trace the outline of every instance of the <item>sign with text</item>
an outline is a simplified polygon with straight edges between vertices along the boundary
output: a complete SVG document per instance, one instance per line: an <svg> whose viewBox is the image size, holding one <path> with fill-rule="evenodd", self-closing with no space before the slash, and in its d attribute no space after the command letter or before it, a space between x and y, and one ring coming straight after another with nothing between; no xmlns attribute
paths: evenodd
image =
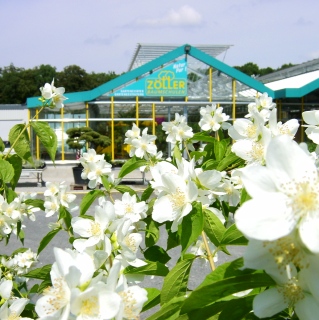
<svg viewBox="0 0 319 320"><path fill-rule="evenodd" d="M120 89L113 92L110 96L155 96L187 96L187 63L185 59L181 59L145 77Z"/></svg>

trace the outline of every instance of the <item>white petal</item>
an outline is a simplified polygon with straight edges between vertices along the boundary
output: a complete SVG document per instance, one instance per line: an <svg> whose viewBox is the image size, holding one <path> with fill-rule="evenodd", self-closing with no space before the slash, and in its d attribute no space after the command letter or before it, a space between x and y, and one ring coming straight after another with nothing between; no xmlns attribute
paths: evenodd
<svg viewBox="0 0 319 320"><path fill-rule="evenodd" d="M254 197L262 194L266 192L273 192L277 191L276 186L271 176L271 173L269 169L263 166L259 165L251 165L242 170L242 174L241 178L243 182L245 188L250 196Z"/></svg>
<svg viewBox="0 0 319 320"><path fill-rule="evenodd" d="M12 280L4 280L0 285L0 295L5 299L9 299L11 294L11 289L12 291L13 284Z"/></svg>
<svg viewBox="0 0 319 320"><path fill-rule="evenodd" d="M270 193L265 197L257 197L244 203L235 213L235 221L238 228L241 231L248 237L253 239L270 241L275 240L289 234L293 229L296 223L289 214L286 207L286 199L285 195L278 193Z"/></svg>
<svg viewBox="0 0 319 320"><path fill-rule="evenodd" d="M154 220L160 223L167 221L172 221L175 219L175 215L172 207L172 203L171 202L167 196L163 196L155 201L153 208L152 217Z"/></svg>
<svg viewBox="0 0 319 320"><path fill-rule="evenodd" d="M282 294L280 294L276 288L272 288L270 289L265 291L255 297L253 303L253 310L255 315L261 318L270 317L280 312L288 307L288 305L284 300L284 298Z"/></svg>
<svg viewBox="0 0 319 320"><path fill-rule="evenodd" d="M279 186L280 185L295 178L298 182L308 176L313 176L313 173L317 171L314 163L312 159L300 148L298 144L289 137L285 135L284 136L280 136L273 138L269 145L266 156L266 166L270 169L276 180Z"/></svg>
<svg viewBox="0 0 319 320"><path fill-rule="evenodd" d="M314 297L306 293L305 294L305 298L299 301L295 306L295 310L297 315L298 315L299 319L306 320L313 320L317 318L317 316L314 316L319 314L319 306L318 302L314 299Z"/></svg>
<svg viewBox="0 0 319 320"><path fill-rule="evenodd" d="M301 221L299 228L300 237L302 241L309 250L314 253L319 253L319 220L317 219L313 219L308 217L302 220Z"/></svg>

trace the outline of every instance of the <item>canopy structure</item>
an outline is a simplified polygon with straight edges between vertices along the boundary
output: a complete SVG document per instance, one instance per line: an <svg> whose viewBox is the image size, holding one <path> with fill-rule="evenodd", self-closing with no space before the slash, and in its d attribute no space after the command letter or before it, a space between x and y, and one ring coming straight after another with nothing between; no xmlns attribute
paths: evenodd
<svg viewBox="0 0 319 320"><path fill-rule="evenodd" d="M30 117L36 117L38 121L46 121L55 131L58 137L59 148L58 159L64 161L70 159L75 156L65 143L67 129L76 126L88 126L100 133L107 135L111 138L112 144L105 152L110 153L113 160L124 159L128 157L124 144L125 133L135 122L141 129L148 127L153 134L157 133L163 121L170 121L176 113L182 114L187 117L192 125L197 126L199 119L199 108L213 103L222 107L232 121L247 114L247 104L254 101L257 94L266 93L275 100L278 106L278 119L285 121L291 118L301 119L301 111L319 108L319 60L279 71L263 77L251 77L219 60L217 56L227 52L231 45L202 45L194 46L189 44L179 45L138 44L129 67L129 71L108 82L88 91L81 92L65 93L66 98L64 110L46 109L41 116L37 117L37 109L39 105L38 97L27 98L27 106L30 111ZM34 141L37 157L42 158L41 147ZM164 152L167 147L166 142L162 142L160 149ZM297 136L297 140L303 141L303 130Z"/></svg>
<svg viewBox="0 0 319 320"><path fill-rule="evenodd" d="M139 67L150 61L179 47L181 45L165 44L154 44L138 43L136 48L131 62L129 66L128 71L130 71ZM233 45L210 45L208 44L204 45L198 44L200 45L193 45L200 50L213 57L216 57L225 52Z"/></svg>

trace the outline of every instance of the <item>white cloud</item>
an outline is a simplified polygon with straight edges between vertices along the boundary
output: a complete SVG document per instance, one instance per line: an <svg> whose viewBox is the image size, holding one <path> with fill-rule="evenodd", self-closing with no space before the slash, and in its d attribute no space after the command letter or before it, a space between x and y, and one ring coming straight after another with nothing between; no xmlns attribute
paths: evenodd
<svg viewBox="0 0 319 320"><path fill-rule="evenodd" d="M177 27L194 26L200 26L203 24L203 20L201 14L196 11L195 9L188 5L185 5L177 10L172 9L164 16L160 18L146 19L137 21L137 25L144 25L156 27L161 26Z"/></svg>

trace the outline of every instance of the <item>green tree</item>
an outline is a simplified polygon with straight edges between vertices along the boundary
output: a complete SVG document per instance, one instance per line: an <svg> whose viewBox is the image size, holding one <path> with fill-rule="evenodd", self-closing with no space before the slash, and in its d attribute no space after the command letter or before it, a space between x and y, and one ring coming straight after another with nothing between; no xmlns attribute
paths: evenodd
<svg viewBox="0 0 319 320"><path fill-rule="evenodd" d="M250 76L255 75L259 75L259 69L258 65L252 62L248 62L242 66L234 66L234 68Z"/></svg>
<svg viewBox="0 0 319 320"><path fill-rule="evenodd" d="M89 144L89 148L95 149L98 154L104 154L103 150L111 144L110 138L97 132L92 129L88 127L76 127L68 129L66 132L68 137L66 142L71 149L80 150L86 142Z"/></svg>
<svg viewBox="0 0 319 320"><path fill-rule="evenodd" d="M72 65L65 67L62 72L58 72L57 77L57 82L59 87L64 87L67 93L68 92L76 92L89 90L89 80L87 72L83 69L76 65Z"/></svg>

